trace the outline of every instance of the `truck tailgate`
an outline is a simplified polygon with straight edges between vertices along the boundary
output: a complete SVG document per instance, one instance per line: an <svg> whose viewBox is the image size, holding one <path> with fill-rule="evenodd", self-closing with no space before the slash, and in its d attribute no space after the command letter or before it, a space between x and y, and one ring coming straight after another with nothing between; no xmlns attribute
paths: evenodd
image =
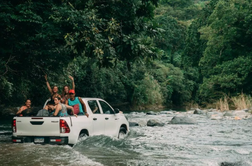
<svg viewBox="0 0 252 166"><path fill-rule="evenodd" d="M20 118L16 118L17 135L20 136L59 136L60 134L60 121L59 117L18 117Z"/></svg>

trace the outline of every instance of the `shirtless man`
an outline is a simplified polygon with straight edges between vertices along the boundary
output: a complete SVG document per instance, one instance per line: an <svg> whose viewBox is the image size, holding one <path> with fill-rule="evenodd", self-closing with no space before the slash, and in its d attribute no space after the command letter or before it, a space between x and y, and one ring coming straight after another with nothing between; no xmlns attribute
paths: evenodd
<svg viewBox="0 0 252 166"><path fill-rule="evenodd" d="M21 116L29 115L30 114L31 104L31 100L29 99L27 99L25 103L26 104L21 107L20 108L16 114L16 115Z"/></svg>

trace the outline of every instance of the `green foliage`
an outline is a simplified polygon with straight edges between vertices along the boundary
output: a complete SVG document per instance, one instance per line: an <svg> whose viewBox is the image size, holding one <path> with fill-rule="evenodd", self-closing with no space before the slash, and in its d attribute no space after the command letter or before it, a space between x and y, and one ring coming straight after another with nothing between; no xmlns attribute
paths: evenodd
<svg viewBox="0 0 252 166"><path fill-rule="evenodd" d="M155 38L155 42L158 48L164 50L164 54L162 58L162 60L175 65L180 63L180 59L176 60L175 56L180 54L181 50L183 49L185 42L186 30L186 26L182 24L172 17L165 15L164 15L157 17L155 20L163 30L163 32Z"/></svg>
<svg viewBox="0 0 252 166"><path fill-rule="evenodd" d="M86 58L77 57L74 61L69 64L67 70L66 68L66 73L68 73L74 76L75 78L76 90L77 96L98 97L103 98L109 101L117 102L121 102L126 101L126 93L123 85L121 82L120 78L121 74L119 70L116 68L101 68L101 70L97 64L92 62L94 60ZM117 65L121 66L120 64Z"/></svg>
<svg viewBox="0 0 252 166"><path fill-rule="evenodd" d="M207 42L201 38L201 34L198 30L203 26L207 25L207 21L211 13L214 9L218 0L213 0L203 8L203 9L199 14L197 19L193 21L189 28L188 28L186 40L186 44L182 56L182 65L184 72L185 79L188 86L187 87L189 92L190 92L192 99L198 102L202 100L198 93L198 89L200 84L202 83L203 77L201 74L201 68L199 67L199 63L202 57L203 57L203 53L205 49L207 46L206 44Z"/></svg>
<svg viewBox="0 0 252 166"><path fill-rule="evenodd" d="M222 94L224 93L229 94L235 94L242 91L246 92L251 91L251 85L250 87L251 79L252 61L250 57L245 57L241 56L237 58L229 61L226 61L219 65L216 65L213 70L214 73L208 78L205 78L202 85L200 87L200 94L201 96L206 97L211 96L217 92L221 92L219 96L214 95L214 98L215 97L219 98L223 96Z"/></svg>
<svg viewBox="0 0 252 166"><path fill-rule="evenodd" d="M5 0L0 2L1 11L0 16L1 26L0 24L1 36L0 43L1 61L0 74L3 93L0 97L0 102L7 104L13 103L22 104L24 98L32 98L33 104L42 104L43 100L49 95L44 82L44 76L47 72L51 85L63 86L66 82L66 73L61 73L67 71L79 77L79 73L72 68L72 71L64 70L72 60L85 61L88 63L93 63L88 65L84 63L81 69L87 70L83 67L88 66L102 78L104 77L111 81L113 75L107 74L111 71L100 72L97 68L114 66L121 61L126 61L125 65L130 69L130 64L135 61L149 61L158 56L159 52L154 45L152 39L158 32L152 22L154 6L158 4L156 0L133 0L126 3L123 1L94 1L90 0L86 1L27 1L7 1ZM113 86L105 85L100 88L93 88L94 94L102 97L106 95L108 96L116 92L111 89ZM81 83L81 78L77 78L77 83ZM92 69L92 64L97 66ZM91 78L92 81L97 78ZM109 90L105 92L101 90ZM89 74L84 77L89 77ZM86 85L89 86L92 82ZM86 90L81 93L86 93Z"/></svg>
<svg viewBox="0 0 252 166"><path fill-rule="evenodd" d="M13 1L1 1L0 5L1 7L0 20L2 23L0 27L1 40L0 38L1 68L0 75L3 86L11 87L12 90L4 89L2 94L10 94L7 96L1 95L0 99L1 103L7 104L12 103L23 103L24 98L34 98L35 103L40 104L39 99L36 99L36 96L40 96L40 93L31 92L34 86L36 86L35 92L38 91L38 87L42 87L42 76L52 70L55 73L62 71L61 66L69 61L70 59L68 55L68 49L65 49L63 44L64 39L61 35L59 28L54 26L54 24L50 24L49 14L51 10L51 2L41 2L23 1L19 2Z"/></svg>
<svg viewBox="0 0 252 166"><path fill-rule="evenodd" d="M209 88L213 91L220 91L226 93L233 93L238 92L242 90L247 90L245 92L251 91L251 86L246 87L249 81L251 81L250 77L251 73L251 39L251 29L250 25L251 21L250 16L252 13L251 6L251 2L242 0L226 1L220 0L217 4L214 11L210 16L208 20L208 25L201 28L200 31L202 34L202 39L207 40L207 46L205 50L203 56L200 61L200 65L202 66L202 74L204 74L206 78L203 83L200 90L201 94L204 90L204 85ZM204 92L205 96L209 93ZM209 83L211 86L209 87Z"/></svg>
<svg viewBox="0 0 252 166"><path fill-rule="evenodd" d="M190 96L189 91L187 91L187 86L183 83L187 80L184 80L182 71L178 68L170 64L163 63L162 61L156 61L146 64L138 62L131 63L131 71L127 71L126 62L122 62L118 63L116 68L100 68L97 64L92 62L93 59L85 58L84 62L82 57L78 57L70 64L65 72L70 74L75 77L77 95L83 96L98 97L104 98L109 101L116 102L129 102L133 108L136 108L144 106L157 105L163 105L182 104L184 100L189 100Z"/></svg>
<svg viewBox="0 0 252 166"><path fill-rule="evenodd" d="M2 77L0 77L0 84L1 82L0 87L0 89L2 93L1 95L6 98L12 97L13 85L13 84L7 81L6 78Z"/></svg>
<svg viewBox="0 0 252 166"><path fill-rule="evenodd" d="M180 0L160 0L160 3L163 4L167 4L175 8L179 7L180 8L186 7L192 5L193 4L193 0L186 0L188 1Z"/></svg>
<svg viewBox="0 0 252 166"><path fill-rule="evenodd" d="M231 1L219 0L212 0L203 10L203 12L199 18L193 22L189 29L186 43L187 43L182 59L184 59L182 63L185 69L194 68L199 68L199 79L195 78L195 82L201 86L199 86L198 97L201 102L205 101L209 102L220 98L225 94L235 95L242 91L246 93L250 92L252 87L250 86L249 82L251 82L251 40L251 1L235 0Z"/></svg>
<svg viewBox="0 0 252 166"><path fill-rule="evenodd" d="M94 58L100 67L109 67L114 65L119 61L123 61L132 62L140 58L142 59L146 57L151 59L156 57L157 50L152 44L152 39L148 36L155 35L156 31L154 27L149 20L153 17L153 2L155 5L155 1L129 1L127 4L122 1L105 1L99 2L87 1L85 4L87 7L80 10L78 4L71 5L71 9L67 3L62 7L57 9L52 18L60 24L64 24L66 28L67 34L64 36L67 42L67 46L72 50L73 54Z"/></svg>
<svg viewBox="0 0 252 166"><path fill-rule="evenodd" d="M206 41L201 39L201 34L199 31L200 28L206 25L207 25L207 21L212 11L213 11L218 0L213 0L212 2L207 5L206 6L200 13L198 18L192 22L192 23L188 29L187 34L186 41L186 45L184 49L184 52L182 56L182 63L184 67L198 67L199 63L200 60L206 47Z"/></svg>
<svg viewBox="0 0 252 166"><path fill-rule="evenodd" d="M186 21L189 20L196 18L198 16L200 9L201 11L203 6L204 8L205 3L201 2L195 2L192 0L185 1L183 0L162 0L158 2L161 4L155 11L155 12L157 16L162 15L168 15L177 19L180 20Z"/></svg>
<svg viewBox="0 0 252 166"><path fill-rule="evenodd" d="M143 79L136 82L135 81L134 87L134 91L132 96L132 100L133 106L150 105L158 105L163 104L163 97L161 91L160 85L158 83L153 77L154 76L148 75L146 72Z"/></svg>
<svg viewBox="0 0 252 166"><path fill-rule="evenodd" d="M151 74L160 86L161 92L165 100L164 99L164 104L171 106L172 104L175 105L180 105L187 101L192 97L188 88L189 84L186 84L187 80L184 79L184 75L181 69L171 64L160 62L162 61L154 61L152 65L148 69L150 76Z"/></svg>
<svg viewBox="0 0 252 166"><path fill-rule="evenodd" d="M251 15L249 4L248 2L241 1L237 1L231 2L219 1L214 11L209 18L209 26L203 27L200 31L202 34L202 38L207 40L207 47L204 52L204 56L201 61L202 66L207 66L203 68L203 73L208 74L211 70L212 66L217 65L225 61L231 60L241 55L246 55L250 50L251 45L249 41L251 40L251 36L248 32L247 27L246 29L247 23L243 20L246 20L247 15ZM207 65L204 64L207 63Z"/></svg>
<svg viewBox="0 0 252 166"><path fill-rule="evenodd" d="M214 0L208 1L198 0L194 1L172 0L160 0L157 8L158 0L131 0L127 1L119 0L102 1L98 0L36 1L25 0L21 1L3 0L0 4L0 35L0 88L1 92L0 101L1 105L22 104L25 98L31 98L33 103L37 105L42 103L49 95L44 82L44 75L48 74L51 85L56 85L60 88L72 82L66 77L71 74L75 79L77 95L104 98L109 101L120 102L128 102L133 106L139 107L150 105L181 105L186 102L193 100L200 102L211 101L218 99L224 94L235 95L242 91L246 94L252 91L251 83L252 79L251 43L252 35L252 2L243 0Z"/></svg>

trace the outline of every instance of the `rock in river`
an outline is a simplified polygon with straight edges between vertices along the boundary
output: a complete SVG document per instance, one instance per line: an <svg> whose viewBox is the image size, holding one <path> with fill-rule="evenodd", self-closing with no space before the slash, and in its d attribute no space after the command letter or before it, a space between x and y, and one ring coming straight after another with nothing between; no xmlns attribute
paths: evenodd
<svg viewBox="0 0 252 166"><path fill-rule="evenodd" d="M136 122L129 122L129 126L131 127L138 126L140 125Z"/></svg>
<svg viewBox="0 0 252 166"><path fill-rule="evenodd" d="M160 123L158 120L154 119L150 119L149 121L148 119L147 126L164 126L164 123Z"/></svg>
<svg viewBox="0 0 252 166"><path fill-rule="evenodd" d="M196 119L191 118L186 115L177 115L175 116L171 119L170 124L195 124L198 123L194 120Z"/></svg>
<svg viewBox="0 0 252 166"><path fill-rule="evenodd" d="M206 114L206 111L198 109L194 109L196 110L192 113L197 114Z"/></svg>

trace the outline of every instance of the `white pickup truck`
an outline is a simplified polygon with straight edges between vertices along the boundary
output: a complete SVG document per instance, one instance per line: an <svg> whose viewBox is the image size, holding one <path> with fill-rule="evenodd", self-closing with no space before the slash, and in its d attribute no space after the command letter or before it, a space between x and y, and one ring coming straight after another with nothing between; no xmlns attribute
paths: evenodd
<svg viewBox="0 0 252 166"><path fill-rule="evenodd" d="M13 117L12 128L13 132L12 137L12 142L15 143L32 142L40 144L67 144L72 145L76 143L82 137L86 136L101 135L105 135L120 138L124 137L129 131L129 124L123 113L117 109L113 109L107 102L99 98L82 98L86 106L89 117L84 115L80 115L77 117L73 116L61 117L40 117L36 116L28 117Z"/></svg>

